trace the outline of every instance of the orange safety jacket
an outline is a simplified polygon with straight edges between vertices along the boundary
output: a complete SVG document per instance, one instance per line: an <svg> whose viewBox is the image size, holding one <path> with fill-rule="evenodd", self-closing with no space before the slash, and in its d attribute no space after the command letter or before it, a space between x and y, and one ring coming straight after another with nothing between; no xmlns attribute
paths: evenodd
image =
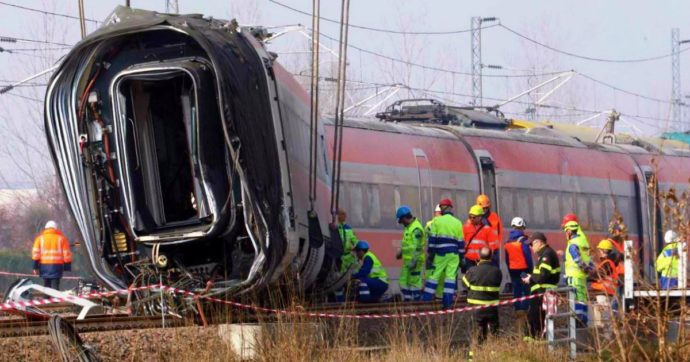
<svg viewBox="0 0 690 362"><path fill-rule="evenodd" d="M517 240L511 241L504 244L504 249L508 257L506 261L509 270L515 270L528 269L528 265L523 249L523 242L522 238L527 236L523 236Z"/></svg>
<svg viewBox="0 0 690 362"><path fill-rule="evenodd" d="M72 262L72 254L69 247L68 239L64 236L60 230L54 229L46 229L35 238L32 250L32 260L42 265L45 264L68 264Z"/></svg>
<svg viewBox="0 0 690 362"><path fill-rule="evenodd" d="M498 240L504 240L503 235L503 230L502 223L498 214L492 211L491 211L486 220L490 224L488 225L494 232Z"/></svg>
<svg viewBox="0 0 690 362"><path fill-rule="evenodd" d="M615 296L616 294L619 281L619 275L617 271L617 266L613 261L609 259L605 259L597 265L596 271L599 279L591 284L592 289L604 292L610 296Z"/></svg>
<svg viewBox="0 0 690 362"><path fill-rule="evenodd" d="M465 258L472 261L477 262L480 260L479 251L482 247L487 246L495 253L500 247L500 243L497 234L495 234L494 230L488 226L484 225L476 226L469 221L464 225L463 229L465 240Z"/></svg>
<svg viewBox="0 0 690 362"><path fill-rule="evenodd" d="M624 249L623 245L610 238L608 240L610 241L616 250L620 253L621 259L623 258L624 254ZM616 272L618 276L624 275L624 263L622 261L618 262L615 268Z"/></svg>

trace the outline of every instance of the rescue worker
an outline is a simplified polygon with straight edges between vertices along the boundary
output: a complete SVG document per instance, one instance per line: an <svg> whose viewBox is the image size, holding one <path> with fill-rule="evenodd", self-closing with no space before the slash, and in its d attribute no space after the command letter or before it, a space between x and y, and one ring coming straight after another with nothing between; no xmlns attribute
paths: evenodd
<svg viewBox="0 0 690 362"><path fill-rule="evenodd" d="M656 261L656 270L659 274L659 285L660 289L670 289L677 288L678 284L678 262L679 258L678 251L678 244L680 241L677 233L673 230L669 230L665 233L664 238L665 246L661 251Z"/></svg>
<svg viewBox="0 0 690 362"><path fill-rule="evenodd" d="M462 226L462 222L453 216L452 210L453 206L451 199L442 199L439 204L441 209L442 215L434 219L429 228L427 266L433 269L427 277L422 300L431 301L437 288L443 282L443 294L442 303L444 308L448 308L452 307L457 287L457 275L461 257L464 252L465 247Z"/></svg>
<svg viewBox="0 0 690 362"><path fill-rule="evenodd" d="M588 321L588 311L587 276L593 267L589 253L589 244L587 240L581 232L580 225L575 221L568 221L564 227L567 243L565 261L565 274L568 286L574 287L576 292L575 311L578 318L578 326L585 327Z"/></svg>
<svg viewBox="0 0 690 362"><path fill-rule="evenodd" d="M531 294L541 294L548 290L556 288L559 282L561 269L558 255L548 244L545 235L540 232L536 232L529 238L531 250L536 254L535 265L532 273L524 275L522 281L529 285ZM528 335L529 338L541 338L543 334L545 314L542 307L543 301L543 296L531 298L529 302L528 319L529 328Z"/></svg>
<svg viewBox="0 0 690 362"><path fill-rule="evenodd" d="M624 274L624 241L628 237L625 225L622 221L622 216L618 219L609 224L609 236L607 240L611 243L615 253L612 260L615 264L616 269L615 271L617 275L622 277ZM619 283L619 294L622 294L622 283Z"/></svg>
<svg viewBox="0 0 690 362"><path fill-rule="evenodd" d="M621 259L620 255L609 238L600 241L597 246L597 250L599 254L599 262L595 270L595 281L590 285L593 290L601 291L610 297L616 297L619 284L619 278L617 266ZM615 310L617 303L615 298L614 298L613 305Z"/></svg>
<svg viewBox="0 0 690 362"><path fill-rule="evenodd" d="M440 205L437 204L434 210L433 218L426 223L425 228L425 234L428 239L430 231L430 227L434 219L442 215L442 211L441 210ZM442 301L443 293L443 284L439 283L436 289L435 298ZM433 264L427 263L426 275L430 275L433 268Z"/></svg>
<svg viewBox="0 0 690 362"><path fill-rule="evenodd" d="M498 214L492 211L491 210L491 203L489 197L484 194L480 194L476 200L476 204L483 208L483 212L482 222L492 229L496 235L496 240L500 241L503 240L503 229L501 220ZM492 250L495 254L495 250L493 247ZM494 257L497 259L497 256Z"/></svg>
<svg viewBox="0 0 690 362"><path fill-rule="evenodd" d="M360 240L356 244L353 251L356 253L357 259L361 261L361 265L358 271L352 275L352 279L359 281L358 290L358 301L364 303L375 302L379 301L388 288L388 277L386 272L378 258L369 250L368 242Z"/></svg>
<svg viewBox="0 0 690 362"><path fill-rule="evenodd" d="M400 273L399 282L404 301L421 300L422 272L425 265L425 232L419 220L413 216L410 207L403 205L397 209L396 214L397 221L404 226L400 257L403 262Z"/></svg>
<svg viewBox="0 0 690 362"><path fill-rule="evenodd" d="M43 231L35 238L32 250L33 270L33 274L38 275L44 280L44 286L58 290L60 287L60 280L64 271L71 271L72 256L68 239L63 234L58 228L57 223L51 220L47 222Z"/></svg>
<svg viewBox="0 0 690 362"><path fill-rule="evenodd" d="M486 246L479 249L480 260L476 267L472 268L463 276L462 281L468 291L467 301L469 305L485 305L499 303L499 294L502 278L502 274L499 268L492 264L492 250ZM489 331L494 335L498 334L499 322L498 306L479 309L474 312L474 318L479 330L479 341L480 345L486 338Z"/></svg>
<svg viewBox="0 0 690 362"><path fill-rule="evenodd" d="M346 223L347 217L347 212L343 209L338 209L337 218L338 223L336 227L343 247L343 253L341 257L340 273L346 273L353 265L357 264L357 259L351 252L355 246L358 240L352 228ZM340 289L335 292L336 302L345 302L345 289Z"/></svg>
<svg viewBox="0 0 690 362"><path fill-rule="evenodd" d="M512 229L504 246L506 264L509 272L514 298L526 297L529 293L527 286L522 283L521 276L522 274L531 272L533 268L532 259L532 253L529 246L529 241L525 233L526 224L521 217L514 217L511 222ZM526 314L529 306L529 301L522 301L513 304L515 310L518 318L526 318Z"/></svg>
<svg viewBox="0 0 690 362"><path fill-rule="evenodd" d="M484 209L479 205L475 205L470 208L468 222L463 226L463 231L465 238L465 260L463 264L463 273L478 263L480 259L479 250L484 246L489 247L492 251L494 265L498 267L498 250L500 246L496 235L493 230L483 222Z"/></svg>

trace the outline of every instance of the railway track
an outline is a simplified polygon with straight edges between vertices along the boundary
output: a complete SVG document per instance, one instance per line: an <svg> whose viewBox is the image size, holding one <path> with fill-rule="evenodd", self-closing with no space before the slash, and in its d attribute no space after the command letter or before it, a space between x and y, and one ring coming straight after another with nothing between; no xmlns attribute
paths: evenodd
<svg viewBox="0 0 690 362"><path fill-rule="evenodd" d="M77 320L73 317L64 318L73 325L78 333L99 332L132 329L162 328L162 321L160 317L138 316L99 315L90 317L83 320ZM46 321L29 321L22 319L0 320L0 337L19 337L43 335L48 335L48 330ZM193 322L178 318L166 317L165 322L165 327L177 327L191 325Z"/></svg>

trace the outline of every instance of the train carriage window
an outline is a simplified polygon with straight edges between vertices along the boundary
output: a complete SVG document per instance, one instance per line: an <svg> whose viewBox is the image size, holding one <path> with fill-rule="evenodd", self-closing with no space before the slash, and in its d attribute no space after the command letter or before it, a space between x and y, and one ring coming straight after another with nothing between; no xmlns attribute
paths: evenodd
<svg viewBox="0 0 690 362"><path fill-rule="evenodd" d="M466 214L469 210L469 208L473 205L474 201L471 193L463 190L458 190L460 191L456 191L456 197L455 199L457 204L456 207L456 215L462 220L462 215Z"/></svg>
<svg viewBox="0 0 690 362"><path fill-rule="evenodd" d="M562 193L561 196L561 205L562 209L560 214L563 215L570 213L577 213L577 211L575 203L575 194L571 193Z"/></svg>
<svg viewBox="0 0 690 362"><path fill-rule="evenodd" d="M368 224L373 227L378 226L381 220L380 196L379 193L379 186L374 184L369 184L367 188L368 204Z"/></svg>
<svg viewBox="0 0 690 362"><path fill-rule="evenodd" d="M584 194L577 194L576 205L577 203L577 210L576 214L581 225L584 229L591 230L591 220L589 212L588 203L588 197Z"/></svg>
<svg viewBox="0 0 690 362"><path fill-rule="evenodd" d="M632 207L631 198L618 196L616 199L618 206L618 208L623 218L629 233L632 234L638 234L637 219L635 213Z"/></svg>
<svg viewBox="0 0 690 362"><path fill-rule="evenodd" d="M561 220L562 214L560 208L560 198L558 192L548 192L546 198L547 222L548 224L547 229L553 228L557 228Z"/></svg>
<svg viewBox="0 0 690 362"><path fill-rule="evenodd" d="M395 207L395 210L403 204L401 197L400 187L398 186L394 186L393 192Z"/></svg>
<svg viewBox="0 0 690 362"><path fill-rule="evenodd" d="M342 182L340 188L340 192L338 206L339 208L345 210L349 215L350 213L350 193L351 183L349 182Z"/></svg>
<svg viewBox="0 0 690 362"><path fill-rule="evenodd" d="M379 187L379 206L380 210L385 210L386 212L389 210L397 210L396 200L395 195L395 186L388 184L380 184ZM380 217L379 228L385 228L392 229L396 227L396 224L392 217L385 217Z"/></svg>
<svg viewBox="0 0 690 362"><path fill-rule="evenodd" d="M518 216L523 218L528 224L533 222L534 218L531 214L530 210L532 207L529 195L530 191L523 189L517 189L516 192L516 196L515 200L516 204L517 213L512 216ZM509 223L506 225L510 225Z"/></svg>
<svg viewBox="0 0 690 362"><path fill-rule="evenodd" d="M419 190L417 186L399 186L400 192L400 205L408 205L412 209L414 214L418 216L420 208L419 201Z"/></svg>
<svg viewBox="0 0 690 362"><path fill-rule="evenodd" d="M506 188L502 188L500 194L500 200L502 220L503 224L509 226L512 218L515 214L514 204L513 199L514 194L513 189Z"/></svg>
<svg viewBox="0 0 690 362"><path fill-rule="evenodd" d="M348 219L353 226L364 226L364 209L365 209L362 185L355 183L350 183L350 203L348 213Z"/></svg>
<svg viewBox="0 0 690 362"><path fill-rule="evenodd" d="M608 223L605 221L605 217L603 197L600 195L593 195L590 201L591 209L590 207L591 219L591 229L597 231L601 231L606 229Z"/></svg>
<svg viewBox="0 0 690 362"><path fill-rule="evenodd" d="M539 191L531 191L531 201L530 203L532 207L532 217L529 223L535 227L540 228L544 228L546 221L546 216L545 209L546 211L545 202L545 197L543 192Z"/></svg>

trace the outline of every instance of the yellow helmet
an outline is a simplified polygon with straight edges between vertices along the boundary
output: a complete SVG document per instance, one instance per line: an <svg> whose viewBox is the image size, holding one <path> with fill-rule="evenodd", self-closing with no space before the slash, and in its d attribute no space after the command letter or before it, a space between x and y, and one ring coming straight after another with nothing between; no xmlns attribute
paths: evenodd
<svg viewBox="0 0 690 362"><path fill-rule="evenodd" d="M597 246L598 249L611 251L612 249L613 251L613 246L612 242L608 239L603 239L605 240L601 240Z"/></svg>
<svg viewBox="0 0 690 362"><path fill-rule="evenodd" d="M571 230L575 231L579 229L579 224L575 221L568 221L564 226L564 231L567 230Z"/></svg>
<svg viewBox="0 0 690 362"><path fill-rule="evenodd" d="M482 206L478 205L475 205L471 207L469 211L469 215L474 216L481 216L484 214L484 210Z"/></svg>

